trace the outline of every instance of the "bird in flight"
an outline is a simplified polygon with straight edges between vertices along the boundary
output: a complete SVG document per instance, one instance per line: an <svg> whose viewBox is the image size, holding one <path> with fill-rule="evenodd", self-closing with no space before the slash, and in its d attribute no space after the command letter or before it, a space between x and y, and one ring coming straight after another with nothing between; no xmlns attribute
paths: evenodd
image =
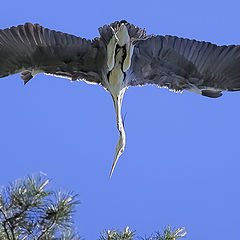
<svg viewBox="0 0 240 240"><path fill-rule="evenodd" d="M208 42L185 39L173 36L147 35L145 30L123 20L99 28L100 37L90 40L45 28L37 24L27 24L0 30L0 77L5 77L19 72L25 84L38 73L42 73L68 78L72 81L83 80L89 83L102 85L111 94L116 114L117 126L119 133L119 139L116 147L114 159L110 174L110 178L116 164L125 147L126 138L121 113L121 106L125 90L131 86L142 86L148 84L153 84L159 87L166 87L173 91L180 92L186 90L200 94L207 97L216 98L221 96L223 91L240 91L240 47L235 45L225 46L218 46Z"/></svg>

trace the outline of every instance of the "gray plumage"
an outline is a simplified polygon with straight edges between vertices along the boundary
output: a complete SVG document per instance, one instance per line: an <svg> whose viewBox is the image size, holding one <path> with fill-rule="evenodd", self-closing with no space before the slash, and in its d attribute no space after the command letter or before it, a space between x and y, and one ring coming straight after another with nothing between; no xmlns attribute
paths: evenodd
<svg viewBox="0 0 240 240"><path fill-rule="evenodd" d="M236 91L240 90L240 50L239 46L222 46L220 47L207 42L201 42L170 36L154 36L144 40L138 41L135 46L134 51L131 69L132 71L129 78L129 85L133 86L149 84L155 84L161 87L167 87L170 89L177 91L189 90L198 92L205 96L212 97L218 97L222 95L220 91Z"/></svg>
<svg viewBox="0 0 240 240"><path fill-rule="evenodd" d="M0 31L0 77L6 76L25 70L30 71L37 70L49 74L53 74L60 77L66 77L72 80L83 78L90 82L101 83L101 72L104 65L103 61L100 60L105 57L104 51L100 41L92 41L71 35L50 30L42 27L37 24L33 25L27 22L25 25L3 30Z"/></svg>
<svg viewBox="0 0 240 240"><path fill-rule="evenodd" d="M121 116L121 106L124 93L129 86L140 86L148 84L154 84L160 87L166 87L177 92L188 90L209 97L216 98L221 96L223 91L240 91L240 46L219 46L206 42L202 42L170 36L163 36L147 35L144 30L125 21L120 21L99 28L100 37L90 40L47 29L37 24L33 25L29 23L8 29L0 30L0 78L20 72L25 84L39 72L67 78L73 80L84 80L88 82L102 85L112 96L116 113L117 125L120 135L110 176L111 175L118 159L125 147L125 134Z"/></svg>

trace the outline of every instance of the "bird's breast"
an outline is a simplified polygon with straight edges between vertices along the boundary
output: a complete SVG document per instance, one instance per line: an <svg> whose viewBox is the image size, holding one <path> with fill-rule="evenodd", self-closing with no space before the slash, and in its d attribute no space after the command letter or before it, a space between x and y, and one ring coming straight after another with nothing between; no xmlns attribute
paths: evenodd
<svg viewBox="0 0 240 240"><path fill-rule="evenodd" d="M124 80L124 73L122 71L120 63L119 65L115 66L112 70L109 77L109 84L110 89L109 89L111 93L117 96L121 90L122 88L122 84Z"/></svg>

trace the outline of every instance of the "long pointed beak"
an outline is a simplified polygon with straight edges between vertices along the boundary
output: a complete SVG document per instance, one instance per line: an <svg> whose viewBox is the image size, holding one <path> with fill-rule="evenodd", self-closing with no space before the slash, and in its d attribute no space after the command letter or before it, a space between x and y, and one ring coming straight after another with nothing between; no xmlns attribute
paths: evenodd
<svg viewBox="0 0 240 240"><path fill-rule="evenodd" d="M119 134L119 139L116 147L114 159L111 170L110 175L110 179L112 175L117 162L119 158L124 151L126 139L126 137L122 120L121 113L121 109L122 101L125 90L126 89L122 89L119 95L115 97L113 96L114 105L116 114L117 126L120 136Z"/></svg>
<svg viewBox="0 0 240 240"><path fill-rule="evenodd" d="M112 175L116 165L119 158L123 152L125 147L125 139L123 138L121 132L120 135L118 143L116 147L116 150L113 163L112 166L110 174L110 179Z"/></svg>

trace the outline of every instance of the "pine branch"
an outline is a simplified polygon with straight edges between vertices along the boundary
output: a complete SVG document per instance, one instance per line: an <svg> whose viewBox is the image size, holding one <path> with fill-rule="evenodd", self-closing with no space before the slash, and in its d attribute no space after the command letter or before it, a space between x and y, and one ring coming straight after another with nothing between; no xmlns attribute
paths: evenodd
<svg viewBox="0 0 240 240"><path fill-rule="evenodd" d="M54 236L65 236L67 232L73 232L71 222L73 211L79 201L77 200L78 196L71 193L66 193L50 191L45 189L49 183L49 179L41 175L36 177L32 176L22 180L21 179L14 182L0 192L0 225L2 225L2 230L5 234L5 236L6 240L34 240L32 239L41 240L54 239ZM74 237L70 238L72 236L76 236L76 234L69 234L69 238L66 240L78 240ZM2 236L1 232L0 236Z"/></svg>
<svg viewBox="0 0 240 240"><path fill-rule="evenodd" d="M32 176L22 180L21 179L16 181L9 186L3 189L0 193L0 240L80 240L79 236L72 226L72 218L75 207L79 204L78 195L71 193L56 192L47 190L46 189L50 181L44 176L41 175L36 177ZM135 232L126 227L123 231L109 230L102 233L99 240L132 240L136 239L149 240L176 240L185 236L184 228L180 228L174 231L169 227L164 230L162 234L157 232L156 234L148 238L135 238Z"/></svg>
<svg viewBox="0 0 240 240"><path fill-rule="evenodd" d="M100 239L98 240L131 240L135 239L134 236L135 236L133 231L130 230L129 227L126 227L124 231L122 232L115 230L112 231L108 230L101 234ZM184 232L184 228L179 228L175 231L173 232L171 228L172 227L168 227L164 230L163 234L160 234L158 231L155 235L148 238L141 238L139 239L146 240L177 240L177 239L185 236L186 234L186 232Z"/></svg>
<svg viewBox="0 0 240 240"><path fill-rule="evenodd" d="M0 211L4 217L5 220L2 222L2 226L3 226L5 234L6 234L8 240L11 240L7 229L6 226L6 216L3 210L0 208Z"/></svg>
<svg viewBox="0 0 240 240"><path fill-rule="evenodd" d="M6 223L7 224L9 228L12 235L13 240L17 240L15 238L13 227L11 223L2 209L0 207L0 211L4 217L4 220L2 224L4 228L4 230L9 240L11 240L10 236L6 227Z"/></svg>
<svg viewBox="0 0 240 240"><path fill-rule="evenodd" d="M37 240L41 240L41 238L53 228L56 223L56 222L55 218L50 225L50 227L49 225L46 229L42 230L42 232L38 238L37 239Z"/></svg>

